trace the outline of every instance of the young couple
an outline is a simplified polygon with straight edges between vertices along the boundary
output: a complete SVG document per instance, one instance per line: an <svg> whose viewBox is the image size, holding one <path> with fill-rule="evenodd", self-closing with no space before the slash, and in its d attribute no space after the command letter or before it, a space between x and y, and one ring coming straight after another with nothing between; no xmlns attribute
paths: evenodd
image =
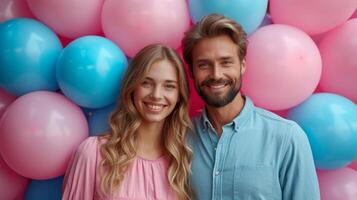
<svg viewBox="0 0 357 200"><path fill-rule="evenodd" d="M221 15L212 14L204 18L187 32L182 42L184 58L189 67L196 89L207 105L201 115L193 120L193 127L188 115L188 105L189 91L182 61L173 49L160 45L150 45L139 52L131 62L123 82L118 106L109 119L110 131L102 136L90 137L81 144L73 158L65 176L63 195L62 199L95 200L187 200L191 199L206 200L282 200L319 200L319 190L311 150L306 136L296 123L281 118L265 110L255 107L248 97L241 94L240 90L245 69L245 59L247 44L246 35L237 23Z"/></svg>

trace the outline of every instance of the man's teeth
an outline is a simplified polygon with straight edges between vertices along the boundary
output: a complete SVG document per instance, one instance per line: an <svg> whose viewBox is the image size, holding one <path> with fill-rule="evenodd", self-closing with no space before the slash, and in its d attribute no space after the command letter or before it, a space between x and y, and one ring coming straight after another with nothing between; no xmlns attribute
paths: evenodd
<svg viewBox="0 0 357 200"><path fill-rule="evenodd" d="M210 85L211 88L217 89L221 88L225 86L225 84L220 84L222 85Z"/></svg>

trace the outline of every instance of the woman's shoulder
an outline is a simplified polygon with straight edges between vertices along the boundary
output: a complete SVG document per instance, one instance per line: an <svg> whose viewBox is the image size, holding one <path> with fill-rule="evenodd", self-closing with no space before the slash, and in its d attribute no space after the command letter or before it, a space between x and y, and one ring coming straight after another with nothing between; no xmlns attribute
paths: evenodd
<svg viewBox="0 0 357 200"><path fill-rule="evenodd" d="M100 148L101 142L99 136L91 136L82 141L82 142L77 149L77 153L76 151L77 156L84 158L93 158L98 152Z"/></svg>

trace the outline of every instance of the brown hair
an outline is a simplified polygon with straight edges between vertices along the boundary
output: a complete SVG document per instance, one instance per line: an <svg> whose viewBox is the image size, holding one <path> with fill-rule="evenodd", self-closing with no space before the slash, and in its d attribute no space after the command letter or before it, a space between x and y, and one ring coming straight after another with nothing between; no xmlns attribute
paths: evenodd
<svg viewBox="0 0 357 200"><path fill-rule="evenodd" d="M101 137L107 139L101 147L101 153L103 157L101 164L102 169L109 170L103 176L101 183L101 189L104 194L110 193L118 189L123 178L124 174L129 167L136 154L135 142L136 138L136 132L140 126L141 122L141 118L137 111L132 98L135 89L145 77L153 63L162 60L168 60L176 68L178 76L179 100L171 114L165 119L163 131L164 144L166 153L169 160L169 165L167 177L172 189L176 192L178 199L183 200L190 199L191 191L188 181L192 156L192 151L186 144L186 134L192 126L188 113L188 106L189 90L185 73L182 61L174 50L163 45L155 44L157 45L150 45L140 51L133 59L130 63L122 84L121 95L119 100L117 109L112 113L109 120L110 128L109 134Z"/></svg>
<svg viewBox="0 0 357 200"><path fill-rule="evenodd" d="M182 41L183 55L185 61L189 66L192 71L193 58L192 60L192 54L194 47L197 43L203 39L217 36L226 35L230 37L234 43L236 43L238 47L238 56L241 62L243 61L246 55L247 44L248 42L246 36L246 34L240 25L234 21L222 15L216 14L211 14L204 17L187 32L186 31L185 36Z"/></svg>

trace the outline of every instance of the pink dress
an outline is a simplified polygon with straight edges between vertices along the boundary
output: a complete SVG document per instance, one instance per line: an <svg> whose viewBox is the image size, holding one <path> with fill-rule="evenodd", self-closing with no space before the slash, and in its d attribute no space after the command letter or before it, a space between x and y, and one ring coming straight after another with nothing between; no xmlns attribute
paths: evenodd
<svg viewBox="0 0 357 200"><path fill-rule="evenodd" d="M135 158L131 166L124 175L124 179L116 193L109 197L104 198L100 196L100 182L101 178L99 174L98 168L102 159L100 152L100 144L97 137L89 137L80 145L67 170L64 181L62 200L145 200L171 200L176 199L175 194L171 188L167 179L168 162L164 156L156 160L148 160L138 157Z"/></svg>

